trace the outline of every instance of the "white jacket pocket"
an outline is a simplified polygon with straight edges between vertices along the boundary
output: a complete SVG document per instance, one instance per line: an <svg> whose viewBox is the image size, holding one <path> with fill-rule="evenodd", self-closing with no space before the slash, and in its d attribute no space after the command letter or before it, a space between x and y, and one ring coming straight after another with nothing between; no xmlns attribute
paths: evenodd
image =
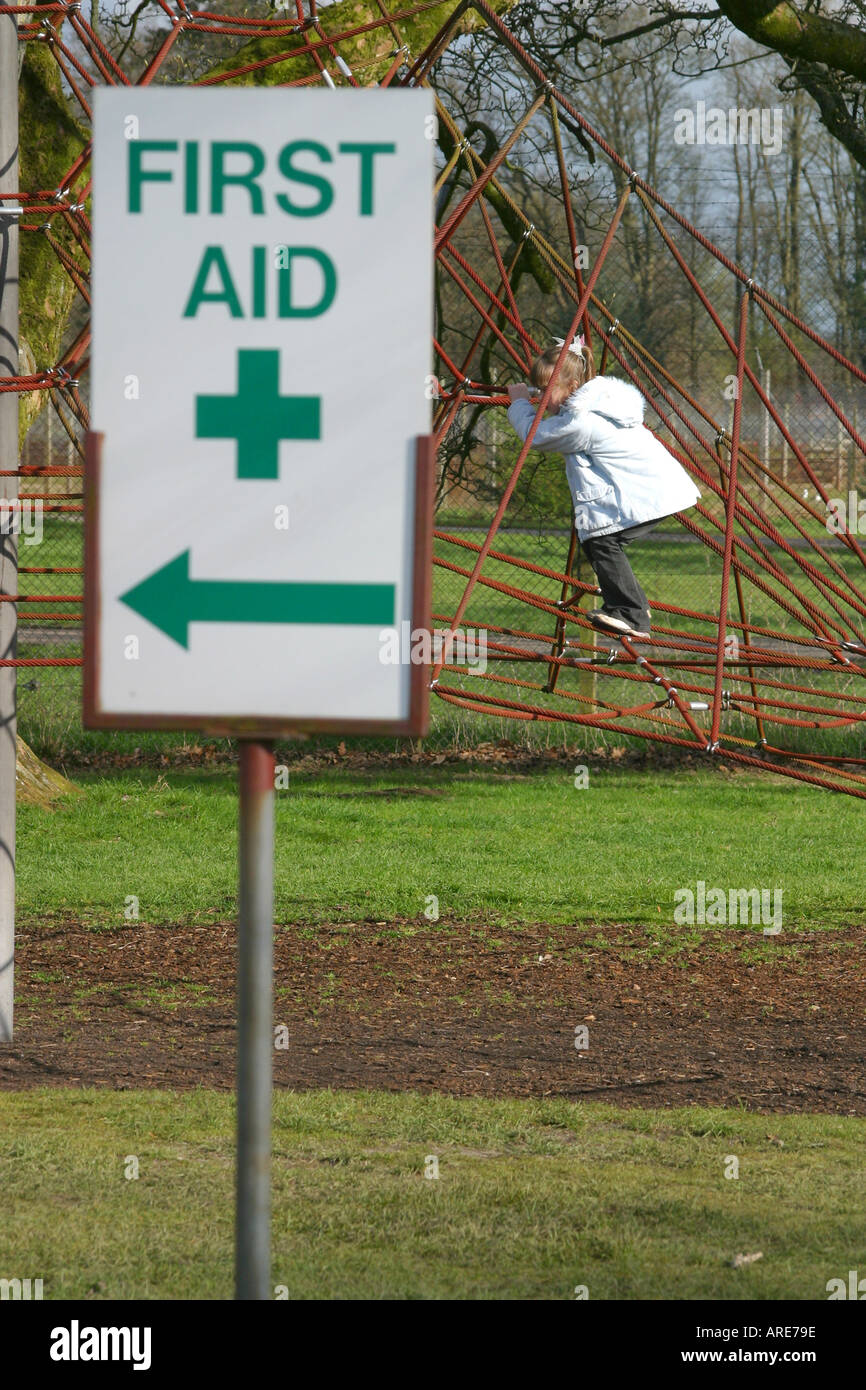
<svg viewBox="0 0 866 1390"><path fill-rule="evenodd" d="M578 480L573 497L575 507L587 503L593 503L609 496L614 491L612 483L600 483Z"/></svg>

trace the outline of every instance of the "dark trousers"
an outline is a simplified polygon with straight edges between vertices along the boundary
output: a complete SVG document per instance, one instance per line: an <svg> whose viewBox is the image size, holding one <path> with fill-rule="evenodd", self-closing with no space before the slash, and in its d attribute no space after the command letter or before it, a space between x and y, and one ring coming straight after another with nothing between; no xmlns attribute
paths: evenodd
<svg viewBox="0 0 866 1390"><path fill-rule="evenodd" d="M648 536L664 517L620 531L582 541L583 547L597 576L603 599L602 609L606 614L621 619L638 630L650 630L650 612L647 596L635 576L623 549L632 541Z"/></svg>

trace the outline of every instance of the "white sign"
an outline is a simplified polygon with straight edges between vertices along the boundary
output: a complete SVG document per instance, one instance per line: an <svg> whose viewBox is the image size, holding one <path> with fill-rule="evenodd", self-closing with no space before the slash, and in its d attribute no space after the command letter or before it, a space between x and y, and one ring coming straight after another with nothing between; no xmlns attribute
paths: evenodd
<svg viewBox="0 0 866 1390"><path fill-rule="evenodd" d="M387 633L412 620L416 438L429 433L432 306L433 97L429 90L206 90L179 88L100 88L94 92L92 429L103 437L88 525L87 722L92 724L203 723L219 726L397 723L409 717L412 666L383 659Z"/></svg>

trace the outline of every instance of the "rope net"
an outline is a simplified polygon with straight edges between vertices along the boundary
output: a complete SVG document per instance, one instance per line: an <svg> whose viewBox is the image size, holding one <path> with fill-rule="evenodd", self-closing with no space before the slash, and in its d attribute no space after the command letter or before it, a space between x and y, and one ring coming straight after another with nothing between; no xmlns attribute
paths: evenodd
<svg viewBox="0 0 866 1390"><path fill-rule="evenodd" d="M840 400L866 383L866 373L728 256L629 165L546 74L485 0L443 5L372 5L369 19L343 26L308 0L262 18L214 13L160 0L149 8L160 39L138 73L125 69L72 2L0 9L18 15L20 42L46 44L86 128L93 86L177 81L184 44L198 57L193 86L261 82L279 86L431 86L436 94L438 141L433 430L442 461L433 617L445 638L432 674L435 696L456 707L509 719L557 722L660 742L866 798L866 663L864 562L855 516L841 526L831 479L751 362L756 330L783 355L814 410L822 411L859 463L866 444ZM650 426L694 478L703 497L663 535L671 570L696 576L691 607L660 576L648 590L653 617L650 640L601 636L586 617L599 591L567 526L541 564L508 523L534 469L562 466L532 455L533 430L488 491L496 506L482 528L455 523L451 504L476 467L460 421L496 417L508 403L503 384L526 376L533 357L564 331L561 360L578 331L593 347L599 368L633 382L650 403ZM5 195L22 206L21 232L44 238L74 286L81 313L58 361L0 382L0 390L47 393L75 449L87 424L90 147L86 140L58 186ZM682 382L676 333L661 346L646 341L640 306L618 299L609 277L623 229L637 224L656 242L659 283L684 282L693 314L711 333L728 389L714 398ZM32 654L14 659L21 666L75 664L45 648L50 631L80 631L80 564L30 567L25 554L17 600L22 628L38 635ZM484 27L487 55L508 78L509 113L498 111L499 131L465 113L465 94L442 67L445 51L474 41L459 30ZM81 465L60 467L20 467L22 502L41 499L49 513L81 513L81 495L55 489L77 486ZM555 190L542 207L520 174L546 160ZM443 24L413 52L410 23L435 8L446 13ZM200 56L214 35L233 40L234 54L209 67ZM41 576L63 573L63 592L44 593ZM593 187L593 223L589 229L586 172ZM754 419L762 421L763 446L749 432ZM485 639L483 662L469 634Z"/></svg>

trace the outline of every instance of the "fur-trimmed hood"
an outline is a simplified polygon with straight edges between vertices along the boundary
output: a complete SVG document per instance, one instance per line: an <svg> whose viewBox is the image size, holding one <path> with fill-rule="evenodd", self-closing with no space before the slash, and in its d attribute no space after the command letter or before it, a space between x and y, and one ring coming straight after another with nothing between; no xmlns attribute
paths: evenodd
<svg viewBox="0 0 866 1390"><path fill-rule="evenodd" d="M636 387L626 381L605 376L597 376L571 394L560 409L569 413L589 410L601 415L624 427L636 426L643 423L646 402Z"/></svg>

